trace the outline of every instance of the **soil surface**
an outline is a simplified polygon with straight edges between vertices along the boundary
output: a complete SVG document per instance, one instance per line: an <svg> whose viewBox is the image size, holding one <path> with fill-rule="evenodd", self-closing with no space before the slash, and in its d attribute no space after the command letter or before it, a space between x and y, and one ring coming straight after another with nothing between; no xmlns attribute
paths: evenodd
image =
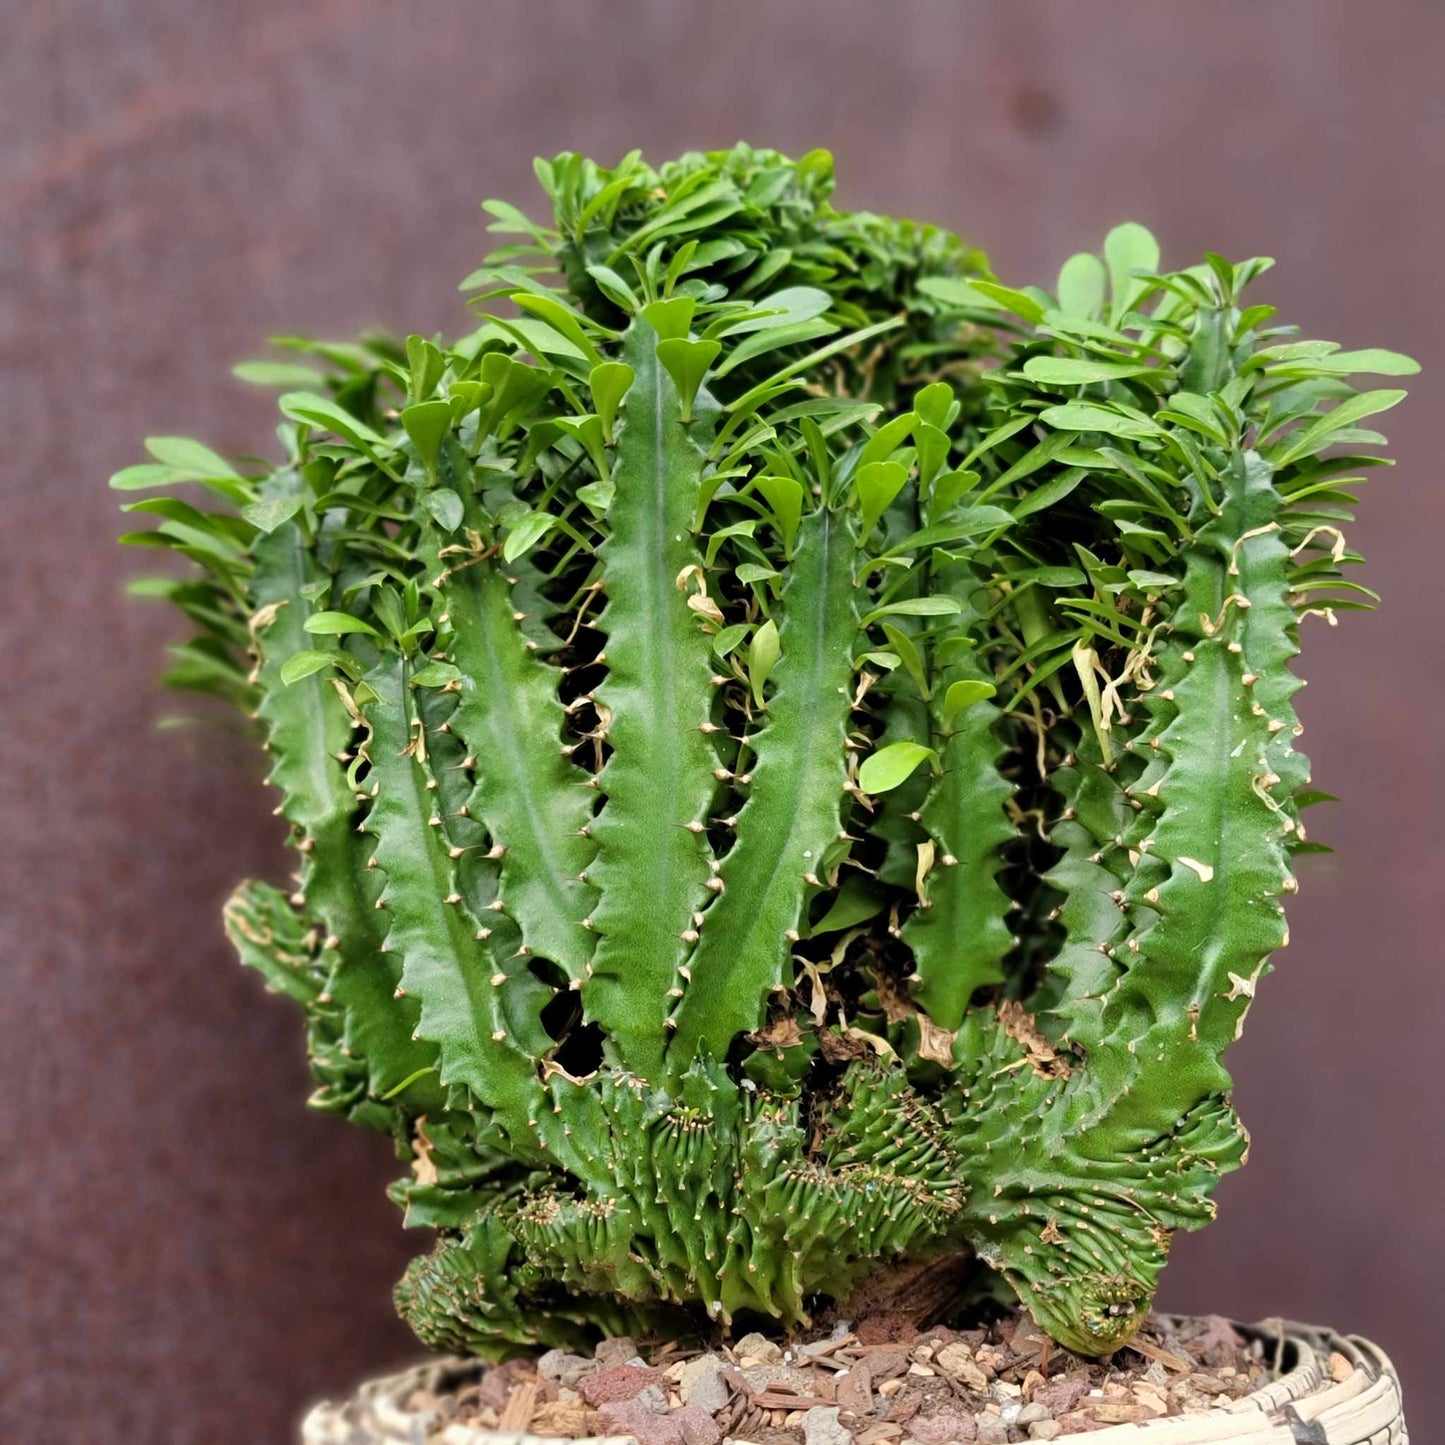
<svg viewBox="0 0 1445 1445"><path fill-rule="evenodd" d="M1259 1347L1243 1341L1224 1318L1207 1317L1181 1322L1152 1317L1131 1344L1103 1361L1082 1359L1045 1338L1030 1320L1009 1316L975 1329L917 1328L904 1315L876 1314L807 1335L785 1347L759 1334L746 1335L728 1346L709 1350L672 1344L644 1351L626 1337L603 1341L593 1359L558 1351L496 1367L446 1401L413 1396L412 1405L440 1409L449 1423L565 1438L632 1434L644 1445L719 1445L724 1439L766 1445L955 1445L1010 1445L1215 1408L1259 1388L1270 1376Z"/></svg>

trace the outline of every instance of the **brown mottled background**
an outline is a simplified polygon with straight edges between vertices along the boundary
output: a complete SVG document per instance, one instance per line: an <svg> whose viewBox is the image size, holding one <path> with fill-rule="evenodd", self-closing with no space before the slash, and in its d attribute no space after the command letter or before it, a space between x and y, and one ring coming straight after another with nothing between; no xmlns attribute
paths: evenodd
<svg viewBox="0 0 1445 1445"><path fill-rule="evenodd" d="M1283 258L1258 291L1313 334L1410 350L1428 367L1410 403L1389 418L1400 466L1375 484L1357 535L1386 606L1333 632L1312 623L1304 714L1319 781L1345 795L1317 824L1341 851L1308 867L1294 937L1234 1059L1256 1158L1223 1188L1219 1225L1180 1242L1162 1300L1177 1308L1304 1317L1369 1332L1396 1354L1421 1438L1445 1424L1438 1330L1445 1227L1441 1070L1445 990L1437 915L1445 869L1440 598L1445 517L1437 432L1445 399L1440 280L1445 263L1445 10L1425 0L1007 0L474 2L462 0L7 0L0 29L0 423L3 730L0 749L0 1439L138 1444L283 1441L302 1406L412 1352L387 1295L411 1248L381 1190L393 1169L384 1142L307 1113L298 1020L235 966L219 931L218 904L241 873L281 868L278 829L250 758L222 732L159 732L153 681L173 620L120 594L137 560L110 545L121 525L104 482L151 432L192 432L233 453L268 447L268 402L230 380L227 367L281 327L340 333L367 322L423 331L463 324L455 283L485 247L478 198L497 194L535 205L530 157L575 146L611 160L635 145L655 156L737 140L836 151L843 202L939 219L986 245L1004 279L1049 281L1060 260L1127 216L1153 225L1176 262L1210 249Z"/></svg>

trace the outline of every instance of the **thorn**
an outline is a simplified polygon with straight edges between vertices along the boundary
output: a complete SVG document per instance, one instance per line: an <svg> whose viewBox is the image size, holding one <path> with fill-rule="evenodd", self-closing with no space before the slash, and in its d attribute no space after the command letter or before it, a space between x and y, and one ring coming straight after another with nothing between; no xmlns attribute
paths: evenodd
<svg viewBox="0 0 1445 1445"><path fill-rule="evenodd" d="M477 941L485 941L492 935L493 929L486 927L480 927L474 936Z"/></svg>
<svg viewBox="0 0 1445 1445"><path fill-rule="evenodd" d="M594 922L593 917L589 916L579 921L579 926L586 930L591 931L594 927Z"/></svg>
<svg viewBox="0 0 1445 1445"><path fill-rule="evenodd" d="M462 901L461 894L454 892L445 897L444 902L448 905L454 906Z"/></svg>
<svg viewBox="0 0 1445 1445"><path fill-rule="evenodd" d="M507 1036L505 1030L495 1030L491 1036L493 1041L498 1042L504 1042ZM534 1121L529 1121L529 1123L534 1123Z"/></svg>
<svg viewBox="0 0 1445 1445"><path fill-rule="evenodd" d="M493 987L501 987L507 982L507 975L501 972L497 972L490 976L490 982Z"/></svg>
<svg viewBox="0 0 1445 1445"><path fill-rule="evenodd" d="M493 900L488 906L489 910L500 913L505 911L505 906L502 900L499 898Z"/></svg>
<svg viewBox="0 0 1445 1445"><path fill-rule="evenodd" d="M401 999L406 997L406 990L402 985L398 985L394 991L394 998Z"/></svg>
<svg viewBox="0 0 1445 1445"><path fill-rule="evenodd" d="M707 880L705 886L711 891L718 893L722 893L725 889L722 879L715 875Z"/></svg>
<svg viewBox="0 0 1445 1445"><path fill-rule="evenodd" d="M486 857L490 859L501 859L505 854L506 850L504 845L496 844L487 852Z"/></svg>
<svg viewBox="0 0 1445 1445"><path fill-rule="evenodd" d="M695 835L705 833L705 826L701 821L694 820L682 825L686 830Z"/></svg>

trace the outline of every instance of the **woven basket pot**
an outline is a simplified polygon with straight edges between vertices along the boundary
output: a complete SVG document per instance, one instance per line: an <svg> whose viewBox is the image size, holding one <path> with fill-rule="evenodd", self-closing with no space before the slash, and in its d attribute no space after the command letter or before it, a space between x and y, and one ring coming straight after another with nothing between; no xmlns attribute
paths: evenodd
<svg viewBox="0 0 1445 1445"><path fill-rule="evenodd" d="M1260 1390L1215 1410L1089 1431L1087 1445L1207 1445L1216 1441L1239 1445L1408 1445L1398 1378L1388 1358L1370 1342L1326 1329L1275 1320L1237 1327L1244 1337L1259 1341L1275 1378ZM420 1390L441 1397L474 1381L488 1367L479 1360L440 1359L367 1384L347 1403L318 1405L301 1427L304 1445L535 1445L559 1445L535 1435L478 1429L447 1421L444 1408L413 1411L404 1403ZM1331 1353L1343 1356L1354 1368L1343 1381L1331 1381L1328 1369ZM569 1445L625 1445L629 1437L598 1437Z"/></svg>

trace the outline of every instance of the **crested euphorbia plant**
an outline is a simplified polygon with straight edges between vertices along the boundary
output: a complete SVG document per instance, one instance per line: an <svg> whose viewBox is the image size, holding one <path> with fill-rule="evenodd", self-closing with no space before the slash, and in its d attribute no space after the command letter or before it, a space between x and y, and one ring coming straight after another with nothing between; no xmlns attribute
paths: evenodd
<svg viewBox="0 0 1445 1445"><path fill-rule="evenodd" d="M195 442L158 438L120 489L199 482L221 507L142 500L160 526L130 539L177 549L202 567L200 580L147 582L200 625L172 680L231 698L257 717L300 867L292 889L245 883L225 912L239 954L306 1011L317 1106L389 1133L409 1168L394 1197L438 1242L397 1287L399 1308L428 1345L484 1352L768 1316L787 1329L889 1263L970 1252L994 1267L1057 1340L1092 1355L1118 1347L1146 1313L1174 1231L1208 1221L1214 1185L1246 1149L1222 1062L1285 929L1310 790L1292 699L1300 619L1365 604L1340 527L1381 437L1360 425L1403 393L1352 388L1350 375L1413 371L1405 357L1298 340L1240 293L1268 264L1221 260L1163 273L1149 233L1128 225L1065 265L1053 291L996 284L980 255L940 229L833 209L830 162L740 148L651 169L634 154L610 171L570 154L538 168L555 213L549 227L490 202L497 228L519 236L469 280L481 324L458 342L283 343L311 361L241 367L247 380L282 385L281 462L234 467Z"/></svg>

